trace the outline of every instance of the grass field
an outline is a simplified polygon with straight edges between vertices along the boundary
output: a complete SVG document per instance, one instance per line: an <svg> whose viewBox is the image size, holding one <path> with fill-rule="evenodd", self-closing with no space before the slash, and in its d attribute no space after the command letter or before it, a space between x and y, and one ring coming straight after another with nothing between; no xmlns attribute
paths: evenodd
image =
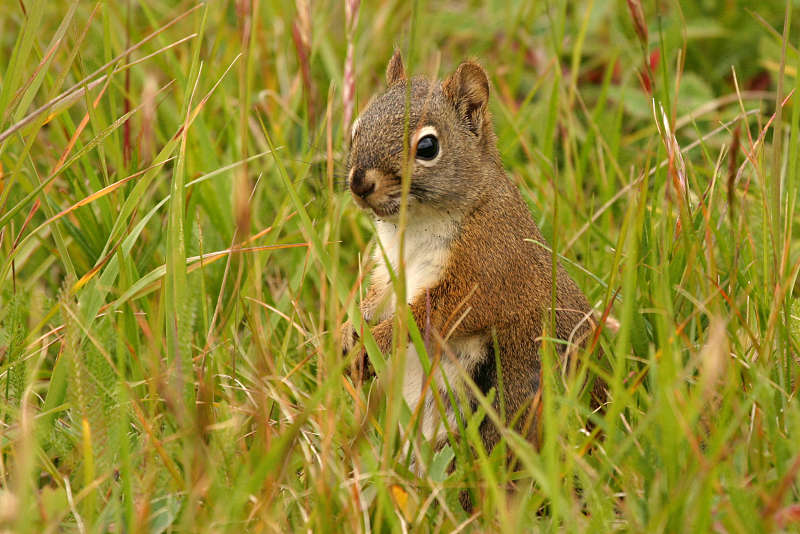
<svg viewBox="0 0 800 534"><path fill-rule="evenodd" d="M756 532L800 530L800 210L799 4L791 0L503 2L214 1L7 1L0 2L0 532L409 532ZM344 191L348 125L382 84L385 64L399 46L412 73L443 77L468 56L480 60L491 76L491 109L504 163L551 245L595 308L620 322L600 336L604 357L583 359L608 382L610 402L604 413L591 414L578 377L564 378L545 340L541 449L536 451L511 431L491 457L479 450L475 415L439 452L417 437L409 449L403 436L419 434L396 388L350 382L335 332L357 307L359 266L372 237L372 224ZM470 488L478 504L471 516L457 504L460 489ZM517 453L517 470L505 465L504 450ZM397 374L390 355L383 377Z"/></svg>

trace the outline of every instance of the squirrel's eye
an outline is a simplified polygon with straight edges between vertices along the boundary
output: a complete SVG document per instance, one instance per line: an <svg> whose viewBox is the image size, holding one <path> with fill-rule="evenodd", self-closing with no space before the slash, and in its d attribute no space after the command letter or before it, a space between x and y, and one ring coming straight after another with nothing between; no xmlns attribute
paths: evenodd
<svg viewBox="0 0 800 534"><path fill-rule="evenodd" d="M424 136L418 141L416 151L416 158L429 161L435 159L439 152L439 143L437 138L433 135L429 134Z"/></svg>

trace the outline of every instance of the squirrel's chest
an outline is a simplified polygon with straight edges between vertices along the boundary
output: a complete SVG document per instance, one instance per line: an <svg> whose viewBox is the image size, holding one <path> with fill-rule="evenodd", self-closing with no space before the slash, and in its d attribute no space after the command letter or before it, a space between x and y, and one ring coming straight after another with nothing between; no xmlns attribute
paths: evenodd
<svg viewBox="0 0 800 534"><path fill-rule="evenodd" d="M431 220L415 221L406 227L402 265L403 263L406 285L406 301L410 303L427 289L436 285L440 280L450 258L450 246L456 232L455 222L447 217L439 220ZM377 226L379 239L395 273L399 270L401 264L400 253L400 236L396 226L380 220ZM386 288L386 297L390 297L386 311L390 314L394 312L396 302L388 267L379 246L375 252L377 263L375 275Z"/></svg>

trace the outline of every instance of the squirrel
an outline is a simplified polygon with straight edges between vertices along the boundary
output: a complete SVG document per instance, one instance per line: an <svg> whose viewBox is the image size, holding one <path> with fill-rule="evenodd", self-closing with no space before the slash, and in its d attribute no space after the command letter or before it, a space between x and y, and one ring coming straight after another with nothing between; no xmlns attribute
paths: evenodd
<svg viewBox="0 0 800 534"><path fill-rule="evenodd" d="M407 77L400 52L396 50L386 69L386 91L374 98L352 125L347 170L348 186L357 205L372 214L383 251L376 247L375 266L360 312L383 354L391 353L396 300L385 253L395 273L404 264L407 304L427 343L432 362L440 355L431 387L439 387L442 399L448 399L446 383L470 406L446 406L446 414L454 429L454 409L477 409L476 399L462 379L466 374L485 396L502 383L502 392L494 391L493 407L499 415L501 397L507 421L516 421L516 429L536 445L538 440L536 416L541 378L540 339L552 313L555 318L555 332L546 333L567 342L556 347L563 358L583 344L593 331L592 309L582 292L560 264L556 271L555 307L552 295L553 258L519 191L504 172L489 111L489 82L485 70L475 61L465 61L443 82ZM409 341L403 380L403 395L412 411L423 402L422 433L439 447L447 437L429 391L421 398L427 379L414 346ZM404 172L410 177L403 259L399 258L399 216ZM499 441L502 433L486 416L478 429L488 453ZM341 329L343 354L349 354L360 339L349 320ZM362 371L370 372L363 347L355 361ZM602 401L596 381L592 404Z"/></svg>

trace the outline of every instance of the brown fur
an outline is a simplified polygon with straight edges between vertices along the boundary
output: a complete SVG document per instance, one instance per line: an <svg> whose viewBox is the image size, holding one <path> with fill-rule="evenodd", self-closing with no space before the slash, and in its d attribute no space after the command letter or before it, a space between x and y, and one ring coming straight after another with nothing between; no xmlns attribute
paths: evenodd
<svg viewBox="0 0 800 534"><path fill-rule="evenodd" d="M407 130L410 140L422 126L435 126L441 144L441 159L432 167L411 163L411 192L408 209L409 225L439 214L456 225L456 231L441 238L448 257L439 279L412 296L409 307L419 327L430 329L428 338L449 342L479 336L487 344L485 358L470 369L474 381L487 394L497 383L492 335L496 335L507 418L518 417L518 428L536 442L535 413L530 413L540 385L541 362L538 352L545 322L552 312L552 256L546 248L533 242L545 242L516 186L507 177L501 163L488 110L489 84L484 70L475 62L465 62L442 84L418 78L408 81L398 52L387 67L387 91L372 101L362 114L354 131L348 166L350 186L359 205L372 211L379 220L391 225L399 208L400 177L403 172L403 137ZM592 330L591 308L578 287L559 264L556 275L555 336L580 346ZM371 331L384 355L391 351L393 318L388 300L393 290L386 277L376 271L361 310L364 319L375 324ZM491 451L500 438L500 432L486 419L480 429L486 450ZM349 351L358 339L349 323L344 326L344 351ZM406 124L406 96L408 100L408 128ZM355 192L372 191L363 198ZM430 348L447 351L447 345ZM496 394L494 407L500 412Z"/></svg>

